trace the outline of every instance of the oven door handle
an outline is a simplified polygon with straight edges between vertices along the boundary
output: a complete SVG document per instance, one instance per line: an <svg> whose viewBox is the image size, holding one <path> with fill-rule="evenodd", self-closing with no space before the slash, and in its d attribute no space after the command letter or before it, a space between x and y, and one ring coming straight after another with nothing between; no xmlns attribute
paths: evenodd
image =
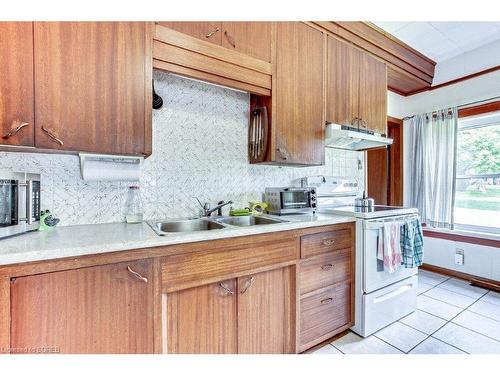
<svg viewBox="0 0 500 375"><path fill-rule="evenodd" d="M397 296L404 293L412 288L412 284L406 284L392 291L375 298L373 299L374 304L380 303Z"/></svg>
<svg viewBox="0 0 500 375"><path fill-rule="evenodd" d="M25 221L28 225L32 225L33 223L33 181L31 180L26 181L28 182L22 182L18 183L19 188L20 187L25 187L26 189L26 217L24 218L20 218L17 220L21 221Z"/></svg>

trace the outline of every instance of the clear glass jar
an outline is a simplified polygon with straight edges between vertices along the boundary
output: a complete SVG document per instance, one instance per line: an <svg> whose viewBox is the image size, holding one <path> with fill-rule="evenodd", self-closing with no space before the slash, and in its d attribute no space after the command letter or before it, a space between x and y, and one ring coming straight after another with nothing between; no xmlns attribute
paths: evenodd
<svg viewBox="0 0 500 375"><path fill-rule="evenodd" d="M125 217L127 223L141 223L143 220L143 208L142 203L140 197L140 191L138 186L129 186L126 203L125 210Z"/></svg>

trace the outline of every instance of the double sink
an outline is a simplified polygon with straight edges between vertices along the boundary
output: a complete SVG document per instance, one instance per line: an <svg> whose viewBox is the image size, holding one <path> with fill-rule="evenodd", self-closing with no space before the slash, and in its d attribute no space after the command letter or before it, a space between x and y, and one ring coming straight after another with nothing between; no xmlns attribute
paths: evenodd
<svg viewBox="0 0 500 375"><path fill-rule="evenodd" d="M249 216L225 216L212 218L208 217L191 219L164 221L158 222L159 221L148 222L148 223L158 235L165 235L170 233L185 232L194 232L212 230L222 229L230 227L243 227L259 225L266 225L284 223L289 222L285 220L263 216L251 215Z"/></svg>

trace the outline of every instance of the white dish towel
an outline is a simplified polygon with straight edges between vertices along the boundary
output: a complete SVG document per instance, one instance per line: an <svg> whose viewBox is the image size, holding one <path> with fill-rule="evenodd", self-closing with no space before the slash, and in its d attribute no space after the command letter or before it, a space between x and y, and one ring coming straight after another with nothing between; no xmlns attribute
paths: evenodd
<svg viewBox="0 0 500 375"><path fill-rule="evenodd" d="M377 252L377 259L383 261L384 265L384 271L391 273L395 272L400 268L402 261L402 256L400 242L400 222L385 222L379 230L379 238Z"/></svg>

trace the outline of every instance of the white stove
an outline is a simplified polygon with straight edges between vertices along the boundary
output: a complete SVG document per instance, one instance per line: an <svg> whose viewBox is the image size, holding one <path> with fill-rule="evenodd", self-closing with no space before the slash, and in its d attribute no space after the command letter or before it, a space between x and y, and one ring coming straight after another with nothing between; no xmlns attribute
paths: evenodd
<svg viewBox="0 0 500 375"><path fill-rule="evenodd" d="M355 199L361 195L357 181L353 179L327 176L312 176L300 180L302 186L316 187L317 191L319 213L356 217L356 245L355 304L355 324L351 329L360 335L366 337L416 310L418 281L417 276L417 268L405 268L401 267L393 273L386 272L377 257L377 253L379 230L386 221L401 221L418 216L418 210L414 208L378 205L367 207L355 206Z"/></svg>

